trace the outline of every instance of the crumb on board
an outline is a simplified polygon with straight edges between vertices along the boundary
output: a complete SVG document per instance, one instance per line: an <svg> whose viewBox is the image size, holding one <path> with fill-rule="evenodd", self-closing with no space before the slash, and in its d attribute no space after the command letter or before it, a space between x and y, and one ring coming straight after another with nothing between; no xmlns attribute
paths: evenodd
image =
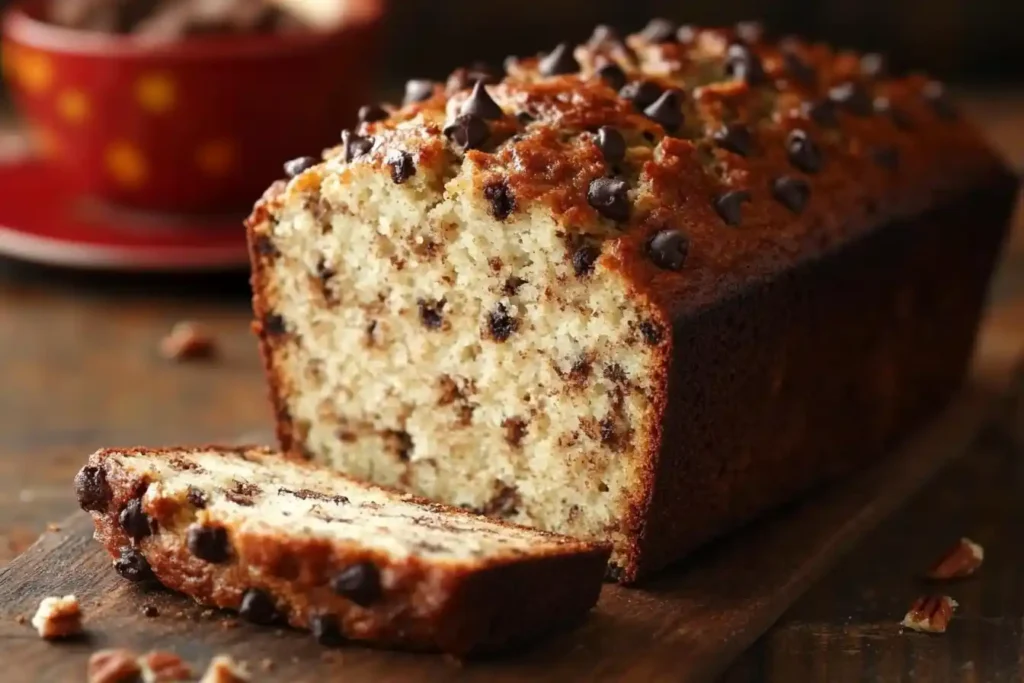
<svg viewBox="0 0 1024 683"><path fill-rule="evenodd" d="M107 649L94 652L89 659L87 667L87 683L127 683L138 680L142 672L135 653L125 649Z"/></svg>
<svg viewBox="0 0 1024 683"><path fill-rule="evenodd" d="M59 524L53 522L47 523L47 531L56 533L61 531L61 528Z"/></svg>
<svg viewBox="0 0 1024 683"><path fill-rule="evenodd" d="M82 634L82 614L78 600L73 594L62 597L47 597L42 600L31 622L41 637L48 640L69 638Z"/></svg>
<svg viewBox="0 0 1024 683"><path fill-rule="evenodd" d="M931 596L919 597L913 604L900 625L915 631L929 633L944 633L948 626L958 605L957 601L948 596Z"/></svg>
<svg viewBox="0 0 1024 683"><path fill-rule="evenodd" d="M251 680L248 671L244 665L234 661L232 658L226 655L217 655L210 663L210 664L199 683L246 683Z"/></svg>
<svg viewBox="0 0 1024 683"><path fill-rule="evenodd" d="M166 359L176 361L186 361L212 358L216 355L217 349L215 339L206 327L199 323L192 321L180 321L174 325L171 331L160 341L160 353Z"/></svg>

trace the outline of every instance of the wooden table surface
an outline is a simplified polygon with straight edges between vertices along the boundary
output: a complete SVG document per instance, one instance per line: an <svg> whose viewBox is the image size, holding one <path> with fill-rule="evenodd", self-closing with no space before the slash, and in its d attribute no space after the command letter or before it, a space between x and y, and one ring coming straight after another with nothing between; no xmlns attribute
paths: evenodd
<svg viewBox="0 0 1024 683"><path fill-rule="evenodd" d="M244 274L179 278L68 273L0 260L0 519L0 567L19 553L52 523L75 510L70 481L88 453L101 446L202 443L266 429L270 416L255 346L249 332L248 290ZM985 431L980 455L957 462L868 539L799 602L725 676L727 683L878 680L963 681L1020 681L1024 675L1024 585L1018 569L1024 556L1015 535L1024 516L1024 447L1024 420L1015 420L1016 405L1007 406L1008 417ZM913 580L937 545L967 534L991 546L982 577L954 587L952 594L973 605L945 637L901 636L893 626L922 587ZM1016 165L1024 167L1024 97L985 96L967 103ZM220 358L210 363L174 364L161 359L157 344L174 322L187 317L208 323L220 342ZM1019 221L993 295L1003 301L1024 296L1024 222Z"/></svg>

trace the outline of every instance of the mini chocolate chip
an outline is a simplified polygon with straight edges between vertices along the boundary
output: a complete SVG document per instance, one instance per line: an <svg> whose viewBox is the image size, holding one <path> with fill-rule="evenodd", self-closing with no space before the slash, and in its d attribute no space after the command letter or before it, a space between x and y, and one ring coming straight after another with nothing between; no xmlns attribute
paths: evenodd
<svg viewBox="0 0 1024 683"><path fill-rule="evenodd" d="M140 498L133 498L119 514L119 523L121 527L132 540L136 542L152 534L152 530L149 518L142 508L142 502Z"/></svg>
<svg viewBox="0 0 1024 683"><path fill-rule="evenodd" d="M460 114L471 114L479 117L485 120L495 120L500 119L505 115L500 106L496 103L487 91L484 83L481 81L475 84L470 95L461 106L460 110Z"/></svg>
<svg viewBox="0 0 1024 683"><path fill-rule="evenodd" d="M751 200L751 194L745 190L730 190L717 197L714 201L714 206L719 215L725 223L731 226L737 226L741 224L742 220L742 204Z"/></svg>
<svg viewBox="0 0 1024 683"><path fill-rule="evenodd" d="M360 123L369 123L379 121L388 118L389 114L384 108L377 104L361 106L357 113L357 118Z"/></svg>
<svg viewBox="0 0 1024 683"><path fill-rule="evenodd" d="M829 128L838 126L838 118L836 113L835 106L831 101L825 100L817 101L805 101L802 105L802 111L807 118L815 122L818 126Z"/></svg>
<svg viewBox="0 0 1024 683"><path fill-rule="evenodd" d="M675 41L676 25L668 19L662 18L655 18L650 20L643 30L638 34L641 38L650 43L665 43Z"/></svg>
<svg viewBox="0 0 1024 683"><path fill-rule="evenodd" d="M145 617L150 618L154 618L159 616L159 612L158 608L152 605L144 605L142 612Z"/></svg>
<svg viewBox="0 0 1024 683"><path fill-rule="evenodd" d="M155 577L148 562L141 552L134 548L127 546L119 548L119 556L112 564L119 575L128 580L136 583L150 580Z"/></svg>
<svg viewBox="0 0 1024 683"><path fill-rule="evenodd" d="M287 333L287 327L284 319L281 315L274 313L269 313L264 316L262 325L264 333L270 336L281 336Z"/></svg>
<svg viewBox="0 0 1024 683"><path fill-rule="evenodd" d="M807 182L802 179L791 176L783 176L774 180L771 187L774 198L791 211L798 214L802 212L810 196L810 188Z"/></svg>
<svg viewBox="0 0 1024 683"><path fill-rule="evenodd" d="M535 116L529 112L524 110L519 110L521 111L516 112L515 117L518 123L524 126L528 125L536 120Z"/></svg>
<svg viewBox="0 0 1024 683"><path fill-rule="evenodd" d="M640 323L639 328L641 334L645 342L649 345L657 345L662 341L663 335L663 331L661 327L652 321L644 321Z"/></svg>
<svg viewBox="0 0 1024 683"><path fill-rule="evenodd" d="M821 168L823 159L819 148L805 131L797 128L789 132L786 142L786 147L790 163L795 167L807 173L817 173Z"/></svg>
<svg viewBox="0 0 1024 683"><path fill-rule="evenodd" d="M872 78L877 78L884 75L886 70L886 62L884 56L878 53L865 53L860 60L860 70L863 75Z"/></svg>
<svg viewBox="0 0 1024 683"><path fill-rule="evenodd" d="M503 178L488 184L484 187L483 194L490 204L491 213L497 220L504 220L513 212L516 207L516 200L507 179Z"/></svg>
<svg viewBox="0 0 1024 683"><path fill-rule="evenodd" d="M611 126L603 126L598 129L596 136L596 143L606 161L613 164L623 160L626 152L626 143L624 138L620 132L615 128Z"/></svg>
<svg viewBox="0 0 1024 683"><path fill-rule="evenodd" d="M327 614L318 614L311 617L310 622L310 629L317 643L321 645L333 647L342 645L344 642L344 638L340 628L338 620L335 616Z"/></svg>
<svg viewBox="0 0 1024 683"><path fill-rule="evenodd" d="M735 26L735 33L738 38L746 43L752 44L761 42L765 34L765 28L760 22L754 21L740 21Z"/></svg>
<svg viewBox="0 0 1024 683"><path fill-rule="evenodd" d="M648 243L647 252L653 263L660 268L675 271L681 270L685 261L690 243L686 236L677 230L666 229L656 233Z"/></svg>
<svg viewBox="0 0 1024 683"><path fill-rule="evenodd" d="M662 88L653 82L644 80L629 82L619 90L619 95L624 98L631 101L636 109L643 111L657 100L662 93Z"/></svg>
<svg viewBox="0 0 1024 683"><path fill-rule="evenodd" d="M957 111L948 99L945 87L941 82L935 81L931 81L926 84L922 90L922 95L929 104L935 113L941 118L947 120L953 120L957 118Z"/></svg>
<svg viewBox="0 0 1024 683"><path fill-rule="evenodd" d="M582 278L592 273L595 264L600 255L600 249L593 245L584 245L577 249L572 256L572 263L576 276Z"/></svg>
<svg viewBox="0 0 1024 683"><path fill-rule="evenodd" d="M869 116L873 111L873 102L867 91L862 84L852 81L837 85L829 89L829 99L837 105L852 114L860 117Z"/></svg>
<svg viewBox="0 0 1024 683"><path fill-rule="evenodd" d="M408 81L405 86L403 101L405 105L422 102L429 99L433 96L435 89L435 84L433 81L424 79L413 79Z"/></svg>
<svg viewBox="0 0 1024 683"><path fill-rule="evenodd" d="M348 599L359 606L366 607L377 601L382 596L382 589L379 569L371 562L359 562L343 569L330 580L331 589L337 594Z"/></svg>
<svg viewBox="0 0 1024 683"><path fill-rule="evenodd" d="M817 73L814 68L793 51L786 51L782 53L783 61L786 71L793 80L802 85L809 88L817 84Z"/></svg>
<svg viewBox="0 0 1024 683"><path fill-rule="evenodd" d="M575 58L572 50L568 43L562 42L554 49L539 61L538 66L539 73L544 76L553 76L580 72L580 67L579 63Z"/></svg>
<svg viewBox="0 0 1024 683"><path fill-rule="evenodd" d="M609 62L597 68L596 73L601 80L613 89L618 90L622 89L626 83L627 77L623 69L617 63Z"/></svg>
<svg viewBox="0 0 1024 683"><path fill-rule="evenodd" d="M207 505L207 496L203 491L193 486L189 486L187 495L186 497L188 502L194 507L198 509L205 509Z"/></svg>
<svg viewBox="0 0 1024 683"><path fill-rule="evenodd" d="M756 86L765 82L766 76L762 62L749 46L741 43L734 43L727 48L725 64L725 74L729 79L745 81L749 86Z"/></svg>
<svg viewBox="0 0 1024 683"><path fill-rule="evenodd" d="M444 127L443 134L458 146L466 150L479 148L487 139L490 133L489 127L483 119L473 114L462 114Z"/></svg>
<svg viewBox="0 0 1024 683"><path fill-rule="evenodd" d="M871 149L870 156L877 165L889 170L896 170L899 164L899 149L893 146L884 146Z"/></svg>
<svg viewBox="0 0 1024 683"><path fill-rule="evenodd" d="M104 468L93 466L85 466L76 475L74 481L78 502L82 509L88 511L104 511L111 500L112 493L106 478L106 474Z"/></svg>
<svg viewBox="0 0 1024 683"><path fill-rule="evenodd" d="M418 300L419 313L422 324L429 329L435 330L441 328L443 321L442 315L446 300L442 298L438 301L429 301L422 299Z"/></svg>
<svg viewBox="0 0 1024 683"><path fill-rule="evenodd" d="M258 588L250 588L244 592L239 609L239 615L243 618L252 623L265 625L273 623L278 620L279 616L274 599L268 592Z"/></svg>
<svg viewBox="0 0 1024 683"><path fill-rule="evenodd" d="M677 89L671 89L666 91L653 103L644 109L644 114L649 118L660 125L668 132L674 132L682 125L684 118L681 108L682 104L682 92Z"/></svg>
<svg viewBox="0 0 1024 683"><path fill-rule="evenodd" d="M504 304L499 303L494 310L489 313L488 318L488 325L491 337L495 341L502 342L508 339L518 328L518 321L509 314L508 310Z"/></svg>
<svg viewBox="0 0 1024 683"><path fill-rule="evenodd" d="M373 138L359 135L348 130L343 130L341 134L342 146L342 157L345 162L350 162L357 158L369 153L372 149L374 143Z"/></svg>
<svg viewBox="0 0 1024 683"><path fill-rule="evenodd" d="M196 557L210 563L223 563L230 557L231 551L227 532L224 527L211 525L193 524L188 528L186 535L187 546L190 552Z"/></svg>
<svg viewBox="0 0 1024 683"><path fill-rule="evenodd" d="M904 131L912 130L914 126L913 122L907 113L900 108L894 106L889 98L885 97L876 97L873 104L874 109L877 113L887 115L896 127Z"/></svg>
<svg viewBox="0 0 1024 683"><path fill-rule="evenodd" d="M271 258L277 257L281 254L270 235L265 233L256 234L253 241L253 250L259 255Z"/></svg>
<svg viewBox="0 0 1024 683"><path fill-rule="evenodd" d="M304 156L290 160L284 164L284 171L289 178L293 178L298 175L315 166L320 162L317 158L310 156Z"/></svg>
<svg viewBox="0 0 1024 683"><path fill-rule="evenodd" d="M749 129L745 125L734 123L723 126L714 132L712 136L718 146L744 157L750 156L753 150L753 137Z"/></svg>
<svg viewBox="0 0 1024 683"><path fill-rule="evenodd" d="M509 297L516 295L519 289L522 285L527 284L527 281L516 276L509 276L503 286L503 293Z"/></svg>
<svg viewBox="0 0 1024 683"><path fill-rule="evenodd" d="M403 183L415 174L416 170L415 164L411 155L407 152L399 150L392 150L387 155L385 161L391 168L391 177L394 183L399 184Z"/></svg>
<svg viewBox="0 0 1024 683"><path fill-rule="evenodd" d="M629 218L630 208L627 183L622 179L601 177L593 180L589 185L587 197L589 204L602 215L614 221L625 221Z"/></svg>

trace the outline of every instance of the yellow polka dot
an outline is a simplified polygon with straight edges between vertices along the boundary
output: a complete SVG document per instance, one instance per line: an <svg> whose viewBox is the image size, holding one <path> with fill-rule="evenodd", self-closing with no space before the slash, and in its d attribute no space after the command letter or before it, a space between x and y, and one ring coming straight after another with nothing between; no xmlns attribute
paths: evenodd
<svg viewBox="0 0 1024 683"><path fill-rule="evenodd" d="M58 155L59 147L58 139L55 133L48 128L37 125L33 125L30 132L33 147L41 157L50 159L54 158Z"/></svg>
<svg viewBox="0 0 1024 683"><path fill-rule="evenodd" d="M72 123L79 123L85 120L89 116L91 109L89 101L85 94L79 90L69 89L60 93L57 100L57 108L62 117Z"/></svg>
<svg viewBox="0 0 1024 683"><path fill-rule="evenodd" d="M40 94L49 89L53 81L54 71L49 58L41 54L29 52L24 52L19 55L15 63L17 79L25 89L34 94Z"/></svg>
<svg viewBox="0 0 1024 683"><path fill-rule="evenodd" d="M236 163L236 146L231 140L223 139L207 141L197 149L195 158L197 166L204 172L213 176L223 176L229 174Z"/></svg>
<svg viewBox="0 0 1024 683"><path fill-rule="evenodd" d="M107 170L119 184L131 188L137 188L145 184L148 174L148 168L144 157L139 149L133 144L123 141L119 141L111 144L106 150L105 159Z"/></svg>
<svg viewBox="0 0 1024 683"><path fill-rule="evenodd" d="M140 77L136 83L135 93L138 104L145 110L157 114L166 113L174 107L177 97L176 84L170 77L164 74L155 73Z"/></svg>

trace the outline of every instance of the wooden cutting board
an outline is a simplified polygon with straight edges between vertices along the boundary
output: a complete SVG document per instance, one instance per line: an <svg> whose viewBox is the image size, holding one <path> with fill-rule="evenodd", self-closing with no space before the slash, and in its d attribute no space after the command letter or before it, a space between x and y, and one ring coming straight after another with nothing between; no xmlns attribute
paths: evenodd
<svg viewBox="0 0 1024 683"><path fill-rule="evenodd" d="M88 654L98 648L170 649L201 668L213 654L225 652L250 664L255 680L311 683L343 679L346 683L434 681L711 681L778 618L809 585L831 567L851 545L880 522L950 460L965 452L984 421L995 414L1011 386L1024 335L1024 305L998 308L985 325L969 384L945 412L881 465L757 523L697 554L642 590L606 586L598 606L581 628L556 636L527 651L486 661L459 664L441 656L378 651L354 646L336 650L321 649L307 634L238 624L229 614L205 610L184 598L160 589L143 590L120 579L112 570L109 556L91 539L92 525L84 514L73 515L0 572L0 680L24 683L82 682ZM17 616L30 617L42 596L71 594L79 596L86 616L87 637L75 642L52 644L42 641L28 625L18 623ZM160 614L149 619L141 612L145 605L155 606Z"/></svg>

